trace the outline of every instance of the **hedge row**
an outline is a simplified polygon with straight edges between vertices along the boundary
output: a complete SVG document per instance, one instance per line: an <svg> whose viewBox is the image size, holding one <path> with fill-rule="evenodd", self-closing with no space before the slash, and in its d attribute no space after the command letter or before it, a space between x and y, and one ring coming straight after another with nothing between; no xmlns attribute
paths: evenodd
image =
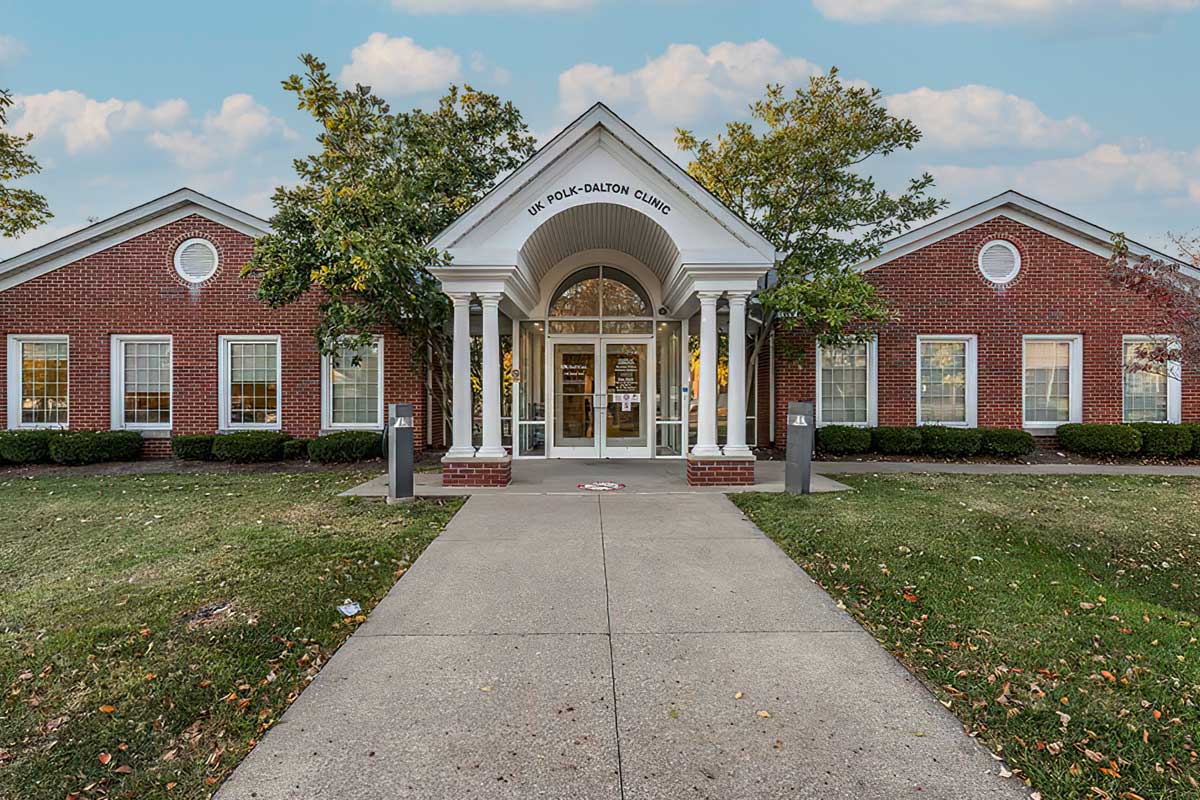
<svg viewBox="0 0 1200 800"><path fill-rule="evenodd" d="M1029 454L1036 448L1032 435L1022 430L995 428L955 428L940 426L866 428L849 426L829 425L816 429L816 449L825 455L843 455L873 452L885 455L923 455L941 458L962 458L978 455L1013 458Z"/></svg>
<svg viewBox="0 0 1200 800"><path fill-rule="evenodd" d="M307 458L320 463L351 462L381 457L384 453L383 436L379 432L363 431L343 431L308 440L294 439L283 433L267 431L253 431L219 435L205 434L176 436L172 438L172 453L177 458L187 460L215 460L242 463L270 462L291 459Z"/></svg>
<svg viewBox="0 0 1200 800"><path fill-rule="evenodd" d="M0 463L19 464L54 463L68 465L80 465L104 462L138 460L142 455L143 440L141 434L133 431L80 431L16 430L0 432Z"/></svg>
<svg viewBox="0 0 1200 800"><path fill-rule="evenodd" d="M1135 423L1131 424L1068 424L1057 427L1058 440L1063 449L1082 455L1097 457L1134 457L1176 459L1185 457L1200 458L1200 424L1179 424Z"/></svg>

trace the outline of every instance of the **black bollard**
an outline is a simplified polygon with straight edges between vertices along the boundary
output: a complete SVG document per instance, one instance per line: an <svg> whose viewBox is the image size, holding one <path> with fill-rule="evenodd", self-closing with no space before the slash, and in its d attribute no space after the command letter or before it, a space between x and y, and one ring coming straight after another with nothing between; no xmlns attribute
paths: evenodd
<svg viewBox="0 0 1200 800"><path fill-rule="evenodd" d="M413 405L408 403L389 404L388 449L388 503L404 502L414 498L414 478Z"/></svg>
<svg viewBox="0 0 1200 800"><path fill-rule="evenodd" d="M810 402L789 402L787 413L786 464L785 475L785 490L789 493L809 494L811 490L812 457L814 445L814 404Z"/></svg>

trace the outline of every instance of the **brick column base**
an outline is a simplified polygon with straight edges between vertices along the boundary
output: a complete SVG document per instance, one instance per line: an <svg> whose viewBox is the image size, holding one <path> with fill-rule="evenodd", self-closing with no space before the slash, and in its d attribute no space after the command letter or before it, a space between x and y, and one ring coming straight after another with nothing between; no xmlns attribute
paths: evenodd
<svg viewBox="0 0 1200 800"><path fill-rule="evenodd" d="M687 476L688 484L694 486L730 486L753 485L755 481L755 460L753 456L693 456L689 455L687 459Z"/></svg>
<svg viewBox="0 0 1200 800"><path fill-rule="evenodd" d="M448 487L506 487L511 481L512 460L510 455L501 457L489 457L457 458L453 460L442 459L442 485Z"/></svg>

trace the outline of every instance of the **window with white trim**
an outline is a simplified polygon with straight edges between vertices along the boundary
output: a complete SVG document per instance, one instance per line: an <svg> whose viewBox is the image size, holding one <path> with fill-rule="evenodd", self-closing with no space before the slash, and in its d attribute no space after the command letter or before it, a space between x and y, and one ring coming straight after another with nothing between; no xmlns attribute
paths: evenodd
<svg viewBox="0 0 1200 800"><path fill-rule="evenodd" d="M169 430L171 426L172 394L172 340L170 335L115 335L112 339L111 372L113 429Z"/></svg>
<svg viewBox="0 0 1200 800"><path fill-rule="evenodd" d="M280 340L278 336L231 336L220 338L220 377L221 427L225 429L280 429Z"/></svg>
<svg viewBox="0 0 1200 800"><path fill-rule="evenodd" d="M353 428L376 429L383 427L383 347L381 338L377 337L369 344L359 348L346 347L323 357L323 428Z"/></svg>
<svg viewBox="0 0 1200 800"><path fill-rule="evenodd" d="M9 335L8 340L7 365L8 428L66 428L69 423L69 337L65 335Z"/></svg>
<svg viewBox="0 0 1200 800"><path fill-rule="evenodd" d="M1166 363L1151 357L1165 345L1173 350L1178 350L1178 343L1169 337L1137 336L1124 336L1123 341L1122 358L1123 380L1123 421L1128 423L1137 422L1156 422L1160 423L1179 422L1181 418L1181 402L1180 363L1174 359Z"/></svg>
<svg viewBox="0 0 1200 800"><path fill-rule="evenodd" d="M854 342L832 346L818 344L816 353L817 371L817 424L875 425L876 415L876 341L865 342Z"/></svg>
<svg viewBox="0 0 1200 800"><path fill-rule="evenodd" d="M976 336L939 336L921 336L917 338L917 424L930 424L972 427L976 424Z"/></svg>
<svg viewBox="0 0 1200 800"><path fill-rule="evenodd" d="M1082 336L1028 335L1024 337L1023 358L1023 420L1026 427L1051 428L1069 422L1080 422L1082 418Z"/></svg>

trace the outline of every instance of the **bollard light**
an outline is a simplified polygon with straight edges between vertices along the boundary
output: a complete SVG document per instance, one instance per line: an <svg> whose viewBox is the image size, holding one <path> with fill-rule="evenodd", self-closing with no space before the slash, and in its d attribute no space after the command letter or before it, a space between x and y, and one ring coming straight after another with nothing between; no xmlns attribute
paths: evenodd
<svg viewBox="0 0 1200 800"><path fill-rule="evenodd" d="M413 436L414 420L412 404L400 403L388 405L390 423L388 427L388 503L410 501L414 496L414 445Z"/></svg>
<svg viewBox="0 0 1200 800"><path fill-rule="evenodd" d="M811 492L811 466L814 442L814 404L810 402L793 402L788 403L787 418L786 460L785 473L785 492L807 494Z"/></svg>

